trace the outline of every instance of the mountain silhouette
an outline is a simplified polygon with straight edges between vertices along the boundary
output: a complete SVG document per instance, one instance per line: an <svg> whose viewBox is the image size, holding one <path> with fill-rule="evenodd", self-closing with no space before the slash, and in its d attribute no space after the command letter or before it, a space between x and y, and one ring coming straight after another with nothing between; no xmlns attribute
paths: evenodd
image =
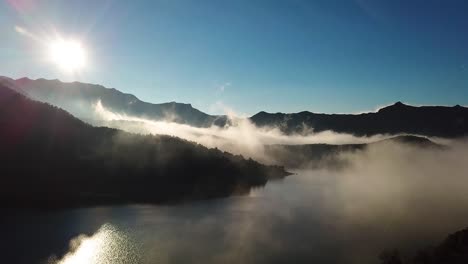
<svg viewBox="0 0 468 264"><path fill-rule="evenodd" d="M460 137L468 135L468 108L462 107L458 105L453 107L435 106L427 106L415 107L398 102L394 104L383 108L374 113L354 114L319 114L308 112L303 112L290 114L261 112L255 115L250 118L253 123L260 127L278 127L284 132L288 134L295 133L302 133L312 128L314 132L319 132L330 130L341 133L347 133L359 136L369 136L379 134L415 134L427 136L445 137L449 138Z"/></svg>
<svg viewBox="0 0 468 264"><path fill-rule="evenodd" d="M125 202L150 203L177 202L188 200L220 197L248 192L251 187L264 185L270 179L289 175L280 166L265 166L249 159L205 147L178 138L167 136L143 136L103 127L92 127L63 110L45 103L34 101L0 83L0 160L2 164L0 171L0 202L3 207L63 207Z"/></svg>
<svg viewBox="0 0 468 264"><path fill-rule="evenodd" d="M141 101L134 95L121 92L115 89L110 89L100 85L75 82L68 83L57 80L50 80L42 79L32 80L28 78L23 78L15 80L7 77L0 78L13 89L35 100L48 103L59 107L82 119L93 119L93 107L99 100L104 107L114 112L123 113L133 116L157 120L166 120L174 122L186 124L198 127L207 127L213 125L224 126L227 120L227 116L215 116L204 113L194 108L189 104L171 102L158 104L154 104Z"/></svg>
<svg viewBox="0 0 468 264"><path fill-rule="evenodd" d="M262 111L249 118L252 123L259 127L277 127L286 134L320 132L329 130L340 133L347 133L359 136L369 136L379 134L388 134L392 135L405 134L412 134L450 138L468 136L468 108L457 105L453 107L437 106L411 106L398 102L392 105L382 108L376 112L372 112L360 114L322 114L305 111L297 113L269 113ZM191 105L173 102L157 104L143 102L133 95L124 93L98 85L77 82L67 83L56 80L50 80L40 79L34 80L23 78L15 80L7 77L0 77L7 84L13 89L35 100L52 104L68 111L81 119L94 119L93 107L99 100L104 107L114 112L155 120L164 120L199 127L208 127L212 125L223 126L230 124L228 118L223 115L210 115L192 107Z"/></svg>

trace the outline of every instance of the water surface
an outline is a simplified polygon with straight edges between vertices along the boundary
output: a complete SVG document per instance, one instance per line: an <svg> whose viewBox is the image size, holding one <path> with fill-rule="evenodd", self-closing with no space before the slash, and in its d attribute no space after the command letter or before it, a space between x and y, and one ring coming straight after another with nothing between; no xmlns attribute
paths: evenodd
<svg viewBox="0 0 468 264"><path fill-rule="evenodd" d="M3 229L2 248L6 249L2 263L220 263L379 263L378 256L383 249L399 248L404 254L418 248L436 243L450 233L468 225L468 213L465 206L451 207L434 204L428 207L432 199L421 197L413 197L418 200L413 209L408 203L406 194L395 195L392 202L383 199L387 194L356 188L346 180L348 176L336 171L302 171L285 179L268 183L265 188L253 190L250 195L170 206L133 205L101 207L46 212L28 211L14 212L8 211L2 222ZM433 218L428 218L424 211L429 211ZM408 207L403 209L398 206L403 203Z"/></svg>

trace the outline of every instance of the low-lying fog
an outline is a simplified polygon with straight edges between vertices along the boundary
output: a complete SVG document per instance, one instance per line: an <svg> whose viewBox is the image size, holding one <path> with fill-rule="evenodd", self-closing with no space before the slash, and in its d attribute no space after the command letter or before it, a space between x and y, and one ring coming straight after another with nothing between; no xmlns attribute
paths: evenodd
<svg viewBox="0 0 468 264"><path fill-rule="evenodd" d="M117 259L123 263L358 263L379 263L378 256L383 250L398 248L404 256L424 247L437 244L450 233L468 226L468 177L466 173L468 168L467 144L461 143L448 150L425 150L392 143L374 145L362 152L346 154L343 158L350 161L349 166L339 170L322 169L301 171L283 180L268 183L265 188L255 190L248 196L200 202L175 206L137 206L106 208L82 209L74 213L82 216L81 223L93 223L94 228L87 232L91 237L81 237L73 242L74 249L64 256L59 254L56 263L79 263L83 259L91 259L90 263L106 263Z"/></svg>
<svg viewBox="0 0 468 264"><path fill-rule="evenodd" d="M206 128L199 128L188 125L165 121L157 121L113 112L107 109L98 101L94 107L94 114L95 118L92 124L112 127L135 133L146 134L161 134L174 136L198 143L210 148L216 148L236 154L240 154L267 163L275 162L264 151L264 145L279 144L291 145L296 144L313 144L317 143L338 144L364 143L373 142L390 137L389 135L378 135L370 137L356 137L352 135L336 133L331 131L326 131L318 133L311 133L310 129L304 128L304 134L287 135L283 134L279 128L258 128L246 118L239 118L232 114L229 117L233 125L223 127L213 126Z"/></svg>
<svg viewBox="0 0 468 264"><path fill-rule="evenodd" d="M297 174L280 181L271 182L264 188L252 191L250 195L167 207L155 206L137 206L106 208L82 209L77 212L85 218L100 215L88 232L89 237L81 236L74 240L71 251L53 258L55 263L77 263L83 259L90 259L89 263L104 263L123 259L122 263L357 263L379 263L378 256L383 250L398 248L403 256L411 255L415 250L437 244L450 233L468 226L468 144L466 140L454 140L448 148L438 149L424 148L392 142L371 145L365 150L340 154L339 158L347 161L347 166L339 169L295 170ZM98 104L96 108L97 113L111 124L132 132L175 135L210 147L216 147L262 160L268 160L263 151L263 144L283 144L328 143L335 144L372 142L388 136L362 138L328 132L303 136L287 136L280 133L278 129L260 130L242 119L229 128L196 128L184 125L148 120L111 113Z"/></svg>

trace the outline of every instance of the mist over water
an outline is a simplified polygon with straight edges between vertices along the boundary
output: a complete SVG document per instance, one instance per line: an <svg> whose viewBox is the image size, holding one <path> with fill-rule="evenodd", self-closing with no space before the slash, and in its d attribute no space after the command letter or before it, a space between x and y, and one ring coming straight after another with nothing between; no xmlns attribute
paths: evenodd
<svg viewBox="0 0 468 264"><path fill-rule="evenodd" d="M281 132L278 127L258 128L246 118L239 118L233 112L229 112L229 117L232 124L225 127L212 126L207 128L201 128L179 123L171 122L172 118L168 118L168 120L153 120L140 117L131 116L124 113L116 113L109 110L98 101L94 107L95 125L100 125L112 127L134 133L147 134L159 134L175 136L203 145L210 148L218 148L222 150L252 158L265 163L275 163L275 160L268 156L264 149L265 145L278 144L290 145L323 143L332 144L342 144L365 143L373 142L392 137L389 135L379 135L367 137L357 137L349 134L337 133L330 131L326 131L317 133L313 133L313 128L304 127L303 133L299 134L287 135Z"/></svg>
<svg viewBox="0 0 468 264"><path fill-rule="evenodd" d="M95 230L75 237L69 252L48 252L49 256L56 255L53 263L81 263L71 261L88 256L101 256L88 263L353 263L379 263L378 256L383 250L397 248L405 257L424 247L437 244L449 234L468 226L468 193L465 189L468 185L468 164L467 141L455 141L450 148L441 150L424 149L392 142L373 145L363 151L343 154L340 158L348 160L350 165L340 169L300 170L283 180L269 182L265 188L253 190L248 196L244 196L170 206L133 206L80 209L73 213L81 216L80 223L92 222ZM50 225L62 221L49 212Z"/></svg>

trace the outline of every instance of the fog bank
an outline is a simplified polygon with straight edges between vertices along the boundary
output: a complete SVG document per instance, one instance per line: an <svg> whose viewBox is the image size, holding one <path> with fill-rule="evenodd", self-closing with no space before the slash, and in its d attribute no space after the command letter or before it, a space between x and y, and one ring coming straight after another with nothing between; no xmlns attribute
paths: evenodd
<svg viewBox="0 0 468 264"><path fill-rule="evenodd" d="M391 137L390 135L379 135L368 137L358 137L348 134L336 133L332 131L326 131L318 133L310 133L311 128L306 128L303 134L284 135L278 127L262 128L258 128L246 118L240 118L230 113L229 117L232 124L225 127L213 126L206 128L200 128L168 121L157 121L113 112L107 109L98 101L94 107L95 117L94 125L100 125L112 127L134 133L147 134L156 134L171 135L195 142L210 148L216 148L236 154L240 154L257 160L262 162L271 163L275 163L265 152L264 146L274 144L294 145L299 144L315 144L319 143L334 144L349 144L374 142Z"/></svg>

